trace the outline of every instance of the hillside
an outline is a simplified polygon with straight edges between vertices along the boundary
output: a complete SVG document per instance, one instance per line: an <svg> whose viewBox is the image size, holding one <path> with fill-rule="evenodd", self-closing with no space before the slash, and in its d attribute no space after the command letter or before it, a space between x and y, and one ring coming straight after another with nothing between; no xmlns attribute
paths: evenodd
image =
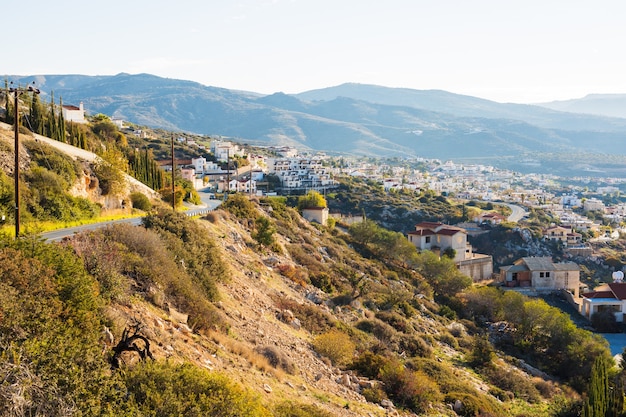
<svg viewBox="0 0 626 417"><path fill-rule="evenodd" d="M277 416L521 416L575 415L580 410L596 358L611 359L605 342L574 325L565 314L540 301L474 284L449 259L426 252L418 254L403 234L386 230L370 219L352 226L310 224L296 211L301 202L280 198L249 199L248 195L232 194L218 211L194 220L152 201L154 209L146 208L143 226L115 225L73 236L60 243L45 244L32 234L16 239L9 235L0 235L0 335L11 343L0 344L0 414L20 416L172 415ZM66 218L95 215L102 205L102 180L112 175L98 176L98 165L47 146L24 135L23 174L24 200L32 216ZM10 165L12 149L6 130L0 153L6 172L0 172L0 203L11 207ZM444 198L420 198L422 216L440 215L454 210ZM345 185L336 193L336 203L353 210L354 194L364 190ZM75 192L82 187L93 191L80 196Z"/></svg>
<svg viewBox="0 0 626 417"><path fill-rule="evenodd" d="M62 97L65 103L84 102L86 110L92 114L103 113L138 124L200 134L224 136L255 144L290 145L301 149L373 156L417 156L470 163L483 163L524 172L535 171L566 175L583 175L591 171L608 176L623 176L626 159L626 119L562 112L538 106L505 104L439 91L424 91L355 84L348 84L289 96L279 93L268 96L207 86L188 81L161 78L147 74L119 74L114 76L44 75L33 77L10 77L21 83L34 81L46 93Z"/></svg>
<svg viewBox="0 0 626 417"><path fill-rule="evenodd" d="M358 235L309 224L279 198L250 202L245 196L231 196L224 209L195 221L167 210L147 216L144 227L119 225L76 236L59 245L28 240L3 242L0 257L13 257L14 263L0 262L0 272L4 277L0 308L6 318L0 324L1 333L16 343L2 348L3 358L19 357L25 373L12 372L9 361L0 366L2 377L12 383L0 390L0 398L19 398L23 412L40 407L49 415L107 415L143 415L161 403L163 416L178 411L183 415L368 416L406 415L435 416L475 415L510 416L542 416L577 405L578 394L570 387L555 383L550 377L501 352L496 355L485 336L491 334L493 343L506 334L486 333L481 326L503 312L482 310L482 303L495 306L494 293L468 288L468 282L446 263L428 255L418 256L402 245L404 237L371 229L372 239L364 229ZM515 316L505 316L533 346L524 355L526 360L580 388L584 386L594 355L602 355L604 347L586 333L569 328L564 315L540 303L513 297L516 308L545 312L550 319L550 333L569 342L550 349L515 322ZM140 338L114 361L114 350L127 335ZM579 368L571 368L559 349L573 349ZM207 378L223 385L194 394ZM28 374L52 382L45 386L29 385ZM183 385L161 385L161 373ZM40 269L39 273L23 276L25 265ZM206 412L194 415L188 407L194 402ZM219 399L212 396L216 389L230 392ZM229 413L207 412L217 405ZM263 239L261 230L272 231L270 240ZM129 393L125 399L119 398L120 386ZM0 403L5 412L16 403ZM52 395L59 401L39 403ZM420 272L404 267L409 261ZM503 346L516 341L513 333ZM143 366L139 360L143 353L148 363ZM389 245L401 245L388 253ZM123 370L110 369L110 362Z"/></svg>
<svg viewBox="0 0 626 417"><path fill-rule="evenodd" d="M591 94L579 99L566 100L543 103L539 104L544 107L559 111L563 111L575 113L598 115L612 117L626 118L626 95L622 94Z"/></svg>

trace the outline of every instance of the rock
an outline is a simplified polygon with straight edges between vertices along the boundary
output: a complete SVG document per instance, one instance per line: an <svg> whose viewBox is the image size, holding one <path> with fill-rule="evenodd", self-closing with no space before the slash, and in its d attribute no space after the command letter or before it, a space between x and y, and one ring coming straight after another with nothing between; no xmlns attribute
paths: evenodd
<svg viewBox="0 0 626 417"><path fill-rule="evenodd" d="M359 385L362 389L363 388L373 389L375 386L376 385L375 382L367 380L361 380L359 381Z"/></svg>
<svg viewBox="0 0 626 417"><path fill-rule="evenodd" d="M188 314L186 314L179 312L170 306L168 308L169 315L171 319L179 323L183 324L187 324L188 318Z"/></svg>
<svg viewBox="0 0 626 417"><path fill-rule="evenodd" d="M295 318L294 318L292 322L290 324L294 329L299 330L300 330L301 326L301 323L299 319Z"/></svg>
<svg viewBox="0 0 626 417"><path fill-rule="evenodd" d="M340 379L339 383L347 387L351 387L352 385L350 376L346 374L345 374L341 376Z"/></svg>
<svg viewBox="0 0 626 417"><path fill-rule="evenodd" d="M265 392L270 393L272 393L273 390L272 389L268 384L264 384L263 389L264 387Z"/></svg>
<svg viewBox="0 0 626 417"><path fill-rule="evenodd" d="M380 404L381 406L385 408L390 409L394 408L394 406L393 402L387 399L383 399Z"/></svg>
<svg viewBox="0 0 626 417"><path fill-rule="evenodd" d="M462 401L461 401L457 399L454 403L453 408L453 409L457 414L461 412L462 411L463 405Z"/></svg>

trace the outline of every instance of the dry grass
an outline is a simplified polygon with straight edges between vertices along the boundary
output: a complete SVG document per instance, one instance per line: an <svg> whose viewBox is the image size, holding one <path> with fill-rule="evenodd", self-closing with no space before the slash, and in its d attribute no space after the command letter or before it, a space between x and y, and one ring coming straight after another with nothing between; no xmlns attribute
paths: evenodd
<svg viewBox="0 0 626 417"><path fill-rule="evenodd" d="M244 343L231 338L224 334L217 332L210 332L208 336L210 337L213 342L221 346L229 352L239 356L246 360L251 366L262 372L267 373L279 380L284 380L286 375L282 369L274 367L265 356L257 352Z"/></svg>

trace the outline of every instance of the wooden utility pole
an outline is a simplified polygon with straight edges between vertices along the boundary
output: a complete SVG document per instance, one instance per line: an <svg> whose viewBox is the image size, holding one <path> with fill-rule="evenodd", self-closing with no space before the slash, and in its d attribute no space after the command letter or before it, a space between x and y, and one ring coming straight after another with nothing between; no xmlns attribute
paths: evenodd
<svg viewBox="0 0 626 417"><path fill-rule="evenodd" d="M172 206L174 212L176 210L175 203L176 205L175 198L175 164L174 143L174 134L172 134L171 148L172 168L172 173L171 177L172 185Z"/></svg>
<svg viewBox="0 0 626 417"><path fill-rule="evenodd" d="M27 92L32 92L35 94L39 94L40 90L31 85L27 88L13 87L9 87L9 92L14 94L14 151L15 155L14 162L14 184L15 224L15 240L20 236L20 200L19 177L19 106L18 99L21 94Z"/></svg>

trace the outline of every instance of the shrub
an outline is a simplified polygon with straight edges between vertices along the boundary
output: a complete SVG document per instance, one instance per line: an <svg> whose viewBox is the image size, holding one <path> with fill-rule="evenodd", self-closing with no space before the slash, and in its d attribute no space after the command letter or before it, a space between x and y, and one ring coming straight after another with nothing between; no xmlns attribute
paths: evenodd
<svg viewBox="0 0 626 417"><path fill-rule="evenodd" d="M436 383L425 374L419 371L413 371L404 367L399 361L389 361L382 369L380 373L380 378L384 384L387 395L399 405L409 408L417 413L421 413L425 411L429 404L440 402L442 396Z"/></svg>
<svg viewBox="0 0 626 417"><path fill-rule="evenodd" d="M330 359L335 366L343 366L351 362L353 358L355 350L355 345L347 334L335 329L316 337L313 343L314 348L317 353Z"/></svg>
<svg viewBox="0 0 626 417"><path fill-rule="evenodd" d="M317 274L311 274L310 276L311 284L320 289L326 293L331 294L334 290L334 286L333 286L331 277L327 273L321 272Z"/></svg>
<svg viewBox="0 0 626 417"><path fill-rule="evenodd" d="M468 362L473 366L477 367L481 367L489 365L492 361L495 355L494 350L486 335L484 336L478 335L474 337L472 349L468 357Z"/></svg>
<svg viewBox="0 0 626 417"><path fill-rule="evenodd" d="M215 211L211 211L205 215L204 219L214 224L217 223L222 220L222 214L223 212L219 210Z"/></svg>
<svg viewBox="0 0 626 417"><path fill-rule="evenodd" d="M459 345L458 341L457 340L450 332L444 331L446 332L442 332L436 336L436 339L441 342L446 344L454 349L458 349Z"/></svg>
<svg viewBox="0 0 626 417"><path fill-rule="evenodd" d="M254 239L261 245L268 247L272 247L275 241L274 234L276 232L276 228L268 218L263 216L258 216L255 221L255 230L252 235L253 239Z"/></svg>
<svg viewBox="0 0 626 417"><path fill-rule="evenodd" d="M368 351L361 352L354 360L351 366L351 368L357 371L361 374L369 378L375 379L379 378L380 372L385 365L390 360L385 356Z"/></svg>
<svg viewBox="0 0 626 417"><path fill-rule="evenodd" d="M305 269L289 264L282 264L278 266L278 269L281 274L295 283L300 285L304 287L308 284L309 280L308 275Z"/></svg>
<svg viewBox="0 0 626 417"><path fill-rule="evenodd" d="M259 354L263 355L274 368L278 368L282 369L289 374L294 374L296 370L295 366L284 353L279 350L274 346L265 346L263 347L258 347L255 349Z"/></svg>
<svg viewBox="0 0 626 417"><path fill-rule="evenodd" d="M512 369L508 370L495 366L482 369L481 372L492 384L503 390L511 392L518 398L523 399L529 402L537 402L541 400L541 397L539 392L530 378Z"/></svg>
<svg viewBox="0 0 626 417"><path fill-rule="evenodd" d="M396 340L397 331L394 328L387 324L379 320L375 319L376 320L363 320L358 322L355 327L360 330L372 334L382 342L388 344Z"/></svg>
<svg viewBox="0 0 626 417"><path fill-rule="evenodd" d="M414 358L406 363L407 368L421 371L427 375L437 383L443 393L446 393L454 391L465 392L475 392L475 389L471 385L472 383L458 377L458 376L450 365L430 358Z"/></svg>
<svg viewBox="0 0 626 417"><path fill-rule="evenodd" d="M235 216L240 219L255 219L259 217L259 213L255 206L248 197L242 194L230 194L228 198L224 204L222 204L222 208L228 211Z"/></svg>
<svg viewBox="0 0 626 417"><path fill-rule="evenodd" d="M295 402L286 401L276 406L274 410L274 417L334 417L334 415L321 409L315 405L309 404L293 403Z"/></svg>
<svg viewBox="0 0 626 417"><path fill-rule="evenodd" d="M139 411L141 415L160 417L179 415L217 415L225 417L255 417L272 416L270 412L262 406L260 400L255 396L241 388L226 377L188 364L176 365L165 362L148 362L140 364L125 374L125 382L129 398Z"/></svg>
<svg viewBox="0 0 626 417"><path fill-rule="evenodd" d="M453 404L457 401L460 401L462 405L460 410L456 414L466 417L485 416L505 415L501 409L496 405L483 396L476 395L460 392L450 392L445 397L445 401Z"/></svg>
<svg viewBox="0 0 626 417"><path fill-rule="evenodd" d="M149 211L152 207L151 203L147 196L140 192L132 192L130 196L132 207L144 211Z"/></svg>
<svg viewBox="0 0 626 417"><path fill-rule="evenodd" d="M620 329L613 312L608 310L600 311L594 313L591 317L591 323L594 328L597 332L604 333L616 333L620 332Z"/></svg>
<svg viewBox="0 0 626 417"><path fill-rule="evenodd" d="M396 313L388 311L380 311L376 313L375 317L380 320L392 326L396 330L400 332L406 332L409 330L413 330L405 318Z"/></svg>
<svg viewBox="0 0 626 417"><path fill-rule="evenodd" d="M414 335L408 335L402 334L399 339L399 346L400 350L404 351L408 356L412 357L416 356L423 357L428 357L432 356L432 350L431 346L426 343L420 336Z"/></svg>
<svg viewBox="0 0 626 417"><path fill-rule="evenodd" d="M336 320L327 313L323 312L320 308L309 304L301 304L293 300L275 297L277 298L274 298L277 308L281 310L289 310L293 312L295 316L300 322L303 328L304 328L313 334L320 334L326 332L335 326Z"/></svg>
<svg viewBox="0 0 626 417"><path fill-rule="evenodd" d="M367 401L373 403L378 404L382 403L380 402L388 397L387 396L384 391L380 386L375 386L375 387L363 389L361 394L364 396Z"/></svg>

